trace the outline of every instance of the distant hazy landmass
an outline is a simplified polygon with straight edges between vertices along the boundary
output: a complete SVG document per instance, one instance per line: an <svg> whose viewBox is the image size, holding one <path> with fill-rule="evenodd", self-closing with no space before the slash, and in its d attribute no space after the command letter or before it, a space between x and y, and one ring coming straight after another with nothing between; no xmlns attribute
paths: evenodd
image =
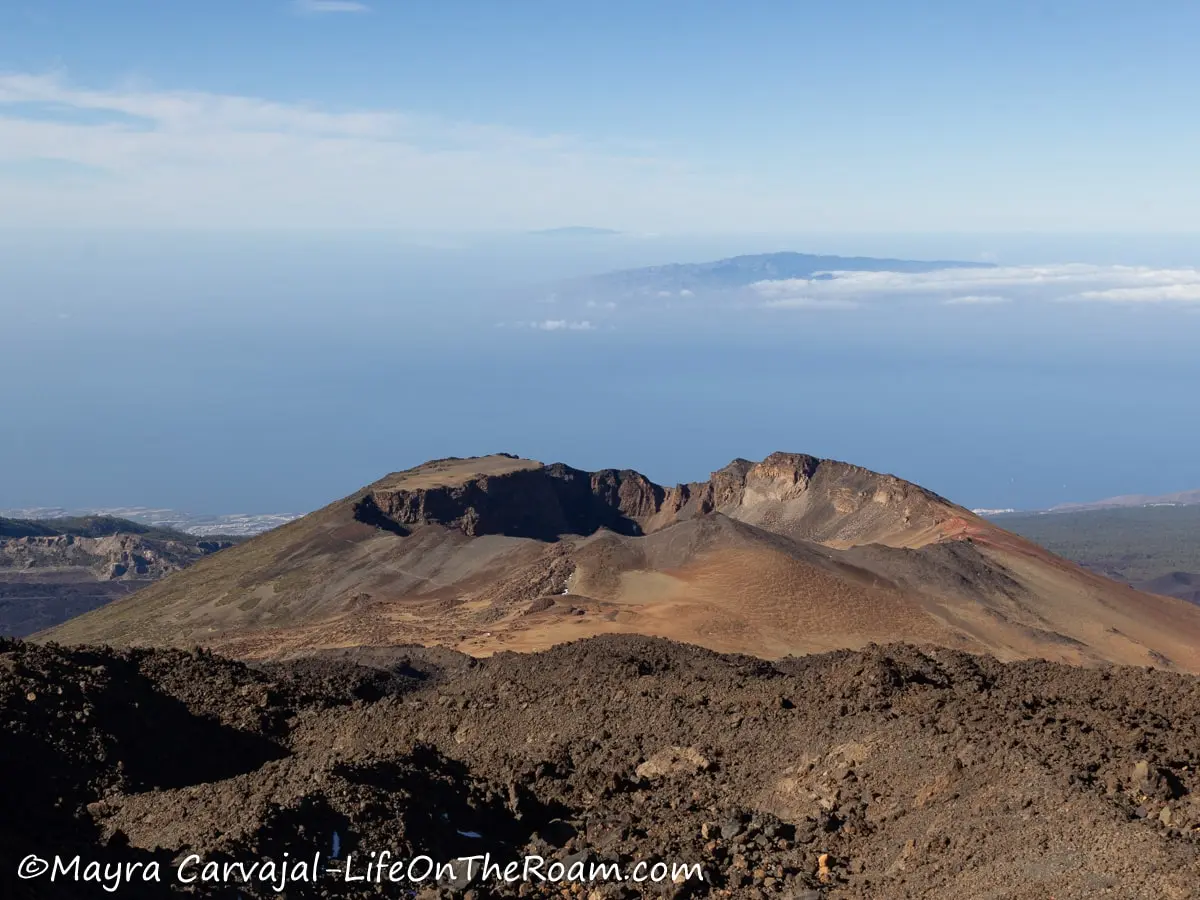
<svg viewBox="0 0 1200 900"><path fill-rule="evenodd" d="M1189 490L1160 495L1124 495L1086 503L1070 503L1057 505L1048 511L1055 513L1074 511L1157 506L1188 506L1200 504L1200 490Z"/></svg>
<svg viewBox="0 0 1200 900"><path fill-rule="evenodd" d="M1102 510L1192 506L1200 505L1200 490L1186 490L1165 494L1154 495L1138 494L1121 495L1095 501L1063 503L1044 509L986 508L972 509L976 514L987 517L995 517L1013 514L1024 516L1061 514Z"/></svg>
<svg viewBox="0 0 1200 900"><path fill-rule="evenodd" d="M917 273L958 268L993 268L994 264L957 261L922 261L861 257L847 257L789 252L770 253L738 256L705 263L678 263L612 272L580 280L584 284L594 287L627 291L701 291L726 290L747 287L759 281L833 278L835 272L888 272Z"/></svg>
<svg viewBox="0 0 1200 900"><path fill-rule="evenodd" d="M34 508L0 510L0 516L15 519L55 520L77 517L110 517L122 519L158 528L170 529L194 536L226 535L242 537L256 535L298 518L300 514L246 514L200 515L169 509L140 507L96 508L71 510L58 507L36 507Z"/></svg>
<svg viewBox="0 0 1200 900"><path fill-rule="evenodd" d="M586 226L566 226L562 227L531 231L530 234L538 236L588 237L597 236L609 236L618 235L623 233L614 229Z"/></svg>

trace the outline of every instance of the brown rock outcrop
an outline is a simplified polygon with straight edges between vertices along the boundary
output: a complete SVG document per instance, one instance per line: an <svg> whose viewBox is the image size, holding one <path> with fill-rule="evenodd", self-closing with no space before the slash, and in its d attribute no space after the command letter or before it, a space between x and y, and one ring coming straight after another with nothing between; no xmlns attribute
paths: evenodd
<svg viewBox="0 0 1200 900"><path fill-rule="evenodd" d="M711 475L710 480L664 488L633 470L582 471L560 463L545 465L503 456L484 457L477 460L440 460L387 478L367 489L355 506L356 519L389 530L404 531L415 526L436 525L458 529L468 536L495 534L553 540L562 535L588 535L604 528L626 536L652 533L685 518L719 512L742 521L771 524L813 540L848 543L889 542L892 534L930 527L971 514L932 493L900 479L844 463L801 454L775 453L758 463L739 458Z"/></svg>

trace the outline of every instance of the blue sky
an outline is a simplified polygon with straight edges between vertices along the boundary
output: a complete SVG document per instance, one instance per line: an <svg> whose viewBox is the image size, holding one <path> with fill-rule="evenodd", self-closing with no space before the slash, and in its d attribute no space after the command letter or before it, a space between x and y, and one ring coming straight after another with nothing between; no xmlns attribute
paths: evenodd
<svg viewBox="0 0 1200 900"><path fill-rule="evenodd" d="M234 0L11 0L0 7L0 225L128 227L361 227L443 231L523 229L583 223L643 232L1200 231L1200 120L1200 6L1194 3L660 2L553 3Z"/></svg>

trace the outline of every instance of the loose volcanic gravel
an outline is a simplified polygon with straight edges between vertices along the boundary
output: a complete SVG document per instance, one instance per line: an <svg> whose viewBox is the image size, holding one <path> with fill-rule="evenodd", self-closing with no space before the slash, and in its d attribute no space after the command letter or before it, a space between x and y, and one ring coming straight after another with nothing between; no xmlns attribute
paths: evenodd
<svg viewBox="0 0 1200 900"><path fill-rule="evenodd" d="M768 663L654 639L610 635L533 654L502 654L483 660L413 646L251 666L198 651L73 649L0 640L0 896L22 898L206 896L276 898L263 864L319 864L320 875L292 879L285 897L702 897L893 900L905 898L1068 900L1187 900L1200 894L1200 679L1143 669L1079 669L1042 662L1003 663L955 652L894 645ZM483 855L500 864L536 855L580 875L597 863L614 863L627 875L639 861L698 864L704 877L665 882L468 879L464 862L441 880L345 882L346 866L360 874L385 851L405 862L425 855L438 862ZM19 879L18 864L29 856L82 860L77 875ZM249 881L205 881L202 863L260 864ZM113 894L97 881L107 872L130 872ZM178 864L195 858L190 884L177 880Z"/></svg>

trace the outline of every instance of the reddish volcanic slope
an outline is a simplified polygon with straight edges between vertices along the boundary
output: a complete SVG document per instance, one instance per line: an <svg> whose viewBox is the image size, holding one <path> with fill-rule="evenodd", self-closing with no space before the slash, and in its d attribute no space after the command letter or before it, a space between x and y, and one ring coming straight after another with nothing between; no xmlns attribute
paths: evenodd
<svg viewBox="0 0 1200 900"><path fill-rule="evenodd" d="M282 657L332 648L407 643L446 646L480 656L504 649L537 650L576 638L607 633L635 633L672 638L720 650L772 658L898 640L992 654L1004 660L1036 657L1081 664L1110 662L1200 671L1200 607L1127 588L1082 570L919 486L850 464L779 452L758 463L737 459L702 482L664 488L632 470L585 471L503 455L434 461L387 477L317 512L214 556L133 595L47 632L41 637L66 642L212 647L245 657Z"/></svg>

